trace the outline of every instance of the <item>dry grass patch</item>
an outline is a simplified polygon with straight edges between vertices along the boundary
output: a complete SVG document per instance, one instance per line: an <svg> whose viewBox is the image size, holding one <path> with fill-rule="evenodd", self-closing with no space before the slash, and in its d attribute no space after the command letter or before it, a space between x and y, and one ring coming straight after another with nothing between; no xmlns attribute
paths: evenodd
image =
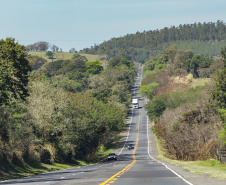
<svg viewBox="0 0 226 185"><path fill-rule="evenodd" d="M174 83L179 84L187 84L191 83L194 79L192 74L191 73L186 76L182 77L176 76L178 77L173 77L172 79Z"/></svg>

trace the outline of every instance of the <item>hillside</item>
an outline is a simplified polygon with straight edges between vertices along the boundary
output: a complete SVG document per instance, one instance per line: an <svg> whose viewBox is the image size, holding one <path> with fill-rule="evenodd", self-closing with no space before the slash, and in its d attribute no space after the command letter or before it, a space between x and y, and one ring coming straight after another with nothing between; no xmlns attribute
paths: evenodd
<svg viewBox="0 0 226 185"><path fill-rule="evenodd" d="M41 51L39 52L29 52L27 53L33 56L36 56L41 57L47 60L47 61L51 61L62 60L71 59L72 57L75 53L61 52L55 52L54 57L54 59L48 59L45 54L47 53L43 51L41 53ZM98 60L102 62L106 62L106 55L102 55L86 54L79 54L86 57L88 61L89 62L90 62Z"/></svg>
<svg viewBox="0 0 226 185"><path fill-rule="evenodd" d="M167 47L174 44L178 45L178 49L184 49L191 50L195 54L207 55L210 57L220 55L221 48L225 46L226 42L226 24L222 21L218 21L215 23L211 22L207 23L199 23L179 25L178 27L173 26L169 28L166 27L162 29L158 30L153 30L141 32L137 32L134 34L128 34L122 37L109 39L110 40L90 48L86 48L80 51L81 53L94 54L106 54L110 57L116 56L116 55L132 60L143 63L148 60L163 52Z"/></svg>

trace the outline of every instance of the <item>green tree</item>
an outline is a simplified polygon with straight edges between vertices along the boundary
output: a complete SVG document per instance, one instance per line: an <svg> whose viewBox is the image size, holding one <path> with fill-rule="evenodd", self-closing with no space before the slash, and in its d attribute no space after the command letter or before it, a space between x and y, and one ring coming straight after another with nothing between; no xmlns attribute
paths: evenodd
<svg viewBox="0 0 226 185"><path fill-rule="evenodd" d="M7 103L11 96L15 98L20 98L24 100L28 95L28 91L27 87L28 81L28 74L30 70L31 72L31 67L29 64L29 62L26 57L25 47L15 42L15 39L9 38L5 39L7 40L0 40L0 98L0 105L6 103Z"/></svg>
<svg viewBox="0 0 226 185"><path fill-rule="evenodd" d="M37 70L42 67L46 62L47 64L47 60L43 58L42 57L29 55L28 58L28 59L31 65L32 69L33 70Z"/></svg>
<svg viewBox="0 0 226 185"><path fill-rule="evenodd" d="M53 59L54 57L54 52L50 51L47 51L45 55L46 55L46 57L50 58L48 59Z"/></svg>
<svg viewBox="0 0 226 185"><path fill-rule="evenodd" d="M87 69L88 73L92 75L97 74L99 74L103 69L102 63L98 61L93 61L95 62L88 62L87 65Z"/></svg>
<svg viewBox="0 0 226 185"><path fill-rule="evenodd" d="M226 48L225 46L223 50L221 51L224 63L224 65L223 69L218 72L215 81L215 85L212 91L212 97L214 106L219 112L223 122L224 130L223 135L226 136Z"/></svg>
<svg viewBox="0 0 226 185"><path fill-rule="evenodd" d="M198 70L200 66L209 67L209 64L205 64L205 63L209 63L209 61L205 61L205 58L203 56L196 54L198 55L193 56L191 59L187 59L185 65L185 70L186 68L187 72L191 72L192 73L194 77L199 77Z"/></svg>
<svg viewBox="0 0 226 185"><path fill-rule="evenodd" d="M159 84L155 82L155 83L150 84L152 85L144 85L140 87L140 91L144 96L150 98L148 99L152 99L155 94L155 91L154 91L156 87L158 87Z"/></svg>
<svg viewBox="0 0 226 185"><path fill-rule="evenodd" d="M201 61L201 56L200 55L197 55L193 56L190 62L190 70L194 77L199 77L197 70L198 70L200 59Z"/></svg>
<svg viewBox="0 0 226 185"><path fill-rule="evenodd" d="M133 70L133 63L129 60L125 58L120 59L122 60L122 64L126 65L128 68L132 68Z"/></svg>
<svg viewBox="0 0 226 185"><path fill-rule="evenodd" d="M163 112L166 108L166 96L163 94L164 95L156 96L150 101L148 103L146 106L147 113L150 119L155 120L156 120L161 116Z"/></svg>
<svg viewBox="0 0 226 185"><path fill-rule="evenodd" d="M89 61L88 60L85 56L83 56L77 53L73 55L72 58L74 60L78 60L76 59L83 60L85 62Z"/></svg>
<svg viewBox="0 0 226 185"><path fill-rule="evenodd" d="M121 57L117 56L114 57L109 60L109 65L107 66L112 67L120 66L122 64L122 60Z"/></svg>

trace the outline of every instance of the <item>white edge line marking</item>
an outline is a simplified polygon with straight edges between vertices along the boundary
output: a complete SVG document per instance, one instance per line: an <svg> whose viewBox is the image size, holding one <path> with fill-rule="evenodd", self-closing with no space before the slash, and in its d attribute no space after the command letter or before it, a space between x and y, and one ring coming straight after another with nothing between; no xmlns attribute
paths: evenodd
<svg viewBox="0 0 226 185"><path fill-rule="evenodd" d="M147 134L148 146L148 154L150 157L151 158L156 161L160 163L166 167L166 168L172 172L177 176L183 180L185 182L190 185L194 185L188 181L180 175L170 168L165 164L164 163L159 161L160 160L157 160L150 155L149 150L149 138L148 123L149 122L148 119L149 120L147 115L146 114L147 118Z"/></svg>

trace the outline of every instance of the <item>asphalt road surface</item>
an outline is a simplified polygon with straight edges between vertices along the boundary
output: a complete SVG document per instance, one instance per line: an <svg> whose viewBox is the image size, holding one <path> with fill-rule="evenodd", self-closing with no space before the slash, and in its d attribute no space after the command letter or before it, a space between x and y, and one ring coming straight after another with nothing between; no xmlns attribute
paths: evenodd
<svg viewBox="0 0 226 185"><path fill-rule="evenodd" d="M147 116L144 107L146 99L138 97L138 86L140 85L141 75L141 68L140 68L138 77L135 82L135 86L133 88L133 97L139 98L140 105L139 109L132 109L127 124L128 132L122 135L122 143L120 143L123 147L116 150L118 157L118 161L112 161L104 160L98 163L91 165L58 171L48 173L29 177L20 179L11 180L0 183L0 185L4 184L27 185L44 185L48 184L61 185L72 185L76 184L81 185L109 185L111 184L118 185L183 185L192 184L172 170L170 169L160 162L156 160L149 155L149 147L147 123ZM128 149L126 144L135 144L135 149Z"/></svg>

